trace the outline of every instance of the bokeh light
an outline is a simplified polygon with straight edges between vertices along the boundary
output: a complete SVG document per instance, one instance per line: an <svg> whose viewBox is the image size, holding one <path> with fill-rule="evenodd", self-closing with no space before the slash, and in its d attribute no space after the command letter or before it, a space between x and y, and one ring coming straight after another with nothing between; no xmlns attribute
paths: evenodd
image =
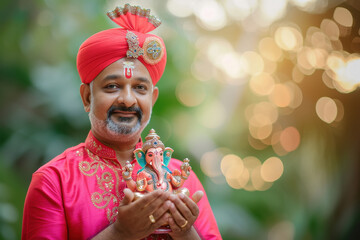
<svg viewBox="0 0 360 240"><path fill-rule="evenodd" d="M278 46L274 40L275 39L268 37L264 37L266 38L261 39L259 43L259 51L263 57L271 61L278 61L281 59L282 55L282 51Z"/></svg>
<svg viewBox="0 0 360 240"><path fill-rule="evenodd" d="M303 100L303 96L301 88L295 83L290 81L288 82L285 83L285 84L290 90L292 94L290 95L292 96L291 101L289 107L293 109L294 109L298 108L301 104Z"/></svg>
<svg viewBox="0 0 360 240"><path fill-rule="evenodd" d="M224 9L221 4L214 0L199 0L195 2L194 1L196 11L193 13L197 16L199 25L208 30L213 31L218 30L224 27L227 23L227 18Z"/></svg>
<svg viewBox="0 0 360 240"><path fill-rule="evenodd" d="M275 157L270 157L272 158L269 158L262 164L260 172L263 180L269 182L273 182L279 179L283 173L284 169L283 163L282 162L279 158Z"/></svg>
<svg viewBox="0 0 360 240"><path fill-rule="evenodd" d="M330 40L338 40L340 35L340 31L338 26L333 20L329 19L326 19L322 20L320 27L323 32L328 36Z"/></svg>
<svg viewBox="0 0 360 240"><path fill-rule="evenodd" d="M256 19L260 25L265 27L268 26L274 21L282 17L285 13L286 8L287 4L287 0L279 0L275 1L271 0L263 0L261 1L260 2L259 17L257 18Z"/></svg>
<svg viewBox="0 0 360 240"><path fill-rule="evenodd" d="M239 189L245 186L249 178L249 174L245 171L244 173L244 166L243 162L241 158L233 154L227 154L229 155L224 156L222 160L221 161L221 170L225 177L227 182L232 188Z"/></svg>
<svg viewBox="0 0 360 240"><path fill-rule="evenodd" d="M234 79L242 78L246 75L245 73L245 69L249 64L241 55L235 52L230 52L222 56L221 61L219 65L222 70L230 77Z"/></svg>
<svg viewBox="0 0 360 240"><path fill-rule="evenodd" d="M290 105L293 98L293 96L291 90L287 85L278 83L280 84L275 84L274 88L270 95L269 96L270 101L274 104L279 107L287 107Z"/></svg>
<svg viewBox="0 0 360 240"><path fill-rule="evenodd" d="M184 0L180 1L174 0L169 0L167 3L167 7L170 12L175 16L184 18L190 16L193 12L191 6L191 1L189 0Z"/></svg>
<svg viewBox="0 0 360 240"><path fill-rule="evenodd" d="M332 43L328 35L321 31L321 29L317 27L309 27L306 33L306 43L313 48L315 48L322 49L327 51L331 51L333 47ZM337 39L334 39L334 41L337 41Z"/></svg>
<svg viewBox="0 0 360 240"><path fill-rule="evenodd" d="M220 165L221 165L222 154L220 151L216 150L213 151L204 153L202 157L201 158L200 163L201 169L207 176L212 177L216 177L220 175L221 175Z"/></svg>
<svg viewBox="0 0 360 240"><path fill-rule="evenodd" d="M249 84L252 91L257 94L261 96L269 95L273 90L275 86L275 81L273 77L270 74L266 73L259 73L261 74L254 75L250 80Z"/></svg>
<svg viewBox="0 0 360 240"><path fill-rule="evenodd" d="M252 75L258 74L262 72L264 68L264 62L261 56L257 53L253 51L247 51L242 54L242 57L245 61L246 62L245 69L244 69L247 74Z"/></svg>
<svg viewBox="0 0 360 240"><path fill-rule="evenodd" d="M301 49L297 55L297 60L299 69L301 69L304 74L309 75L313 74L315 70L314 67L316 63L316 58L312 51L309 47L305 47Z"/></svg>
<svg viewBox="0 0 360 240"><path fill-rule="evenodd" d="M325 122L328 123L332 123L337 117L337 106L334 100L328 97L322 97L317 101L316 106L316 112L319 118Z"/></svg>
<svg viewBox="0 0 360 240"><path fill-rule="evenodd" d="M311 9L311 6L312 8L316 1L317 0L290 0L291 2L292 3L297 6L305 10L306 9Z"/></svg>
<svg viewBox="0 0 360 240"><path fill-rule="evenodd" d="M285 151L289 152L293 151L297 149L300 143L300 134L298 130L294 127L287 127L281 132L279 140L281 145Z"/></svg>
<svg viewBox="0 0 360 240"><path fill-rule="evenodd" d="M264 139L270 136L271 132L272 132L273 128L272 124L278 119L278 113L277 109L272 103L266 102L260 102L260 103L253 105L248 106L246 109L245 114L248 120L249 124L249 131L253 138L258 139Z"/></svg>
<svg viewBox="0 0 360 240"><path fill-rule="evenodd" d="M297 83L298 83L302 82L304 78L304 74L301 72L297 66L294 66L292 72L292 80Z"/></svg>
<svg viewBox="0 0 360 240"><path fill-rule="evenodd" d="M351 13L348 9L341 7L337 7L334 11L334 12L333 16L335 21L341 25L345 27L352 27L353 23L353 18Z"/></svg>
<svg viewBox="0 0 360 240"><path fill-rule="evenodd" d="M340 100L336 99L333 99L336 104L337 110L337 115L335 119L335 122L339 122L343 119L345 112L343 104Z"/></svg>
<svg viewBox="0 0 360 240"><path fill-rule="evenodd" d="M180 83L177 87L176 91L176 95L179 101L184 105L189 107L193 107L201 104L204 100L206 96L206 92L204 88L204 85L199 83L199 82L191 80L187 80Z"/></svg>
<svg viewBox="0 0 360 240"><path fill-rule="evenodd" d="M342 87L350 92L350 91L354 91L358 86L360 84L360 80L359 76L360 72L360 56L355 54L348 57L346 62L344 63L342 62L334 69L337 76L336 79L342 86Z"/></svg>
<svg viewBox="0 0 360 240"><path fill-rule="evenodd" d="M227 11L232 18L237 21L242 21L255 11L258 6L258 1L256 0L236 1L238 0L226 0L225 6Z"/></svg>
<svg viewBox="0 0 360 240"><path fill-rule="evenodd" d="M303 38L300 32L297 28L288 26L282 26L277 29L275 33L275 41L278 46L282 49L288 51L296 51L300 49L302 47L303 43Z"/></svg>
<svg viewBox="0 0 360 240"><path fill-rule="evenodd" d="M272 182L268 182L264 181L264 180L261 174L261 166L257 166L256 168L252 170L251 177L251 182L254 189L258 191L264 191L268 189L272 186Z"/></svg>

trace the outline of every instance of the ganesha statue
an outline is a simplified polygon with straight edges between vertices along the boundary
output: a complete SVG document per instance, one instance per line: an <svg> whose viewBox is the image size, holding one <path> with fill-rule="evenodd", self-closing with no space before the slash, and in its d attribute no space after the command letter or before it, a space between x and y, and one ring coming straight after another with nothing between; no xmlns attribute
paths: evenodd
<svg viewBox="0 0 360 240"><path fill-rule="evenodd" d="M171 171L168 167L172 154L174 150L169 147L165 147L156 133L154 129L151 129L145 140L146 140L142 147L134 150L135 157L138 163L142 168L137 172L135 182L132 178L133 165L128 162L125 165L122 170L123 177L129 189L131 189L135 194L135 200L139 198L148 192L151 192L158 189L171 192L175 194L182 193L189 196L189 192L187 188L182 187L185 181L189 176L191 168L188 158L185 158L179 170L178 169Z"/></svg>

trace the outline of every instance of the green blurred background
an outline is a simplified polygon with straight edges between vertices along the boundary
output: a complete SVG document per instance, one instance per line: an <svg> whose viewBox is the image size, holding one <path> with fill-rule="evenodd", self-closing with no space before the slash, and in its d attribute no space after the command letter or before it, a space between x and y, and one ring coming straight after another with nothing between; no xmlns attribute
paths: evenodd
<svg viewBox="0 0 360 240"><path fill-rule="evenodd" d="M360 1L320 0L145 0L126 2L152 9L152 13L161 18L163 23L155 32L163 37L168 50L168 64L159 85L160 96L154 108L152 119L144 134L151 128L155 128L165 144L175 149L173 156L179 159L189 157L194 170L204 185L224 239L267 239L271 240L310 239L360 239L360 178L360 97L358 87L360 80ZM23 203L32 173L42 165L69 147L85 140L90 127L89 120L83 109L79 93L80 80L76 68L76 54L81 43L93 33L117 26L106 17L105 12L124 5L126 1L70 0L2 0L0 4L0 79L0 239L20 239Z"/></svg>

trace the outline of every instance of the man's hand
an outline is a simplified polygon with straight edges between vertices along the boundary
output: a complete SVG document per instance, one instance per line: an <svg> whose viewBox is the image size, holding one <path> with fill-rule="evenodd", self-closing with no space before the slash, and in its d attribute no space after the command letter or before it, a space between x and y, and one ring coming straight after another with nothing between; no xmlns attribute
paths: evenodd
<svg viewBox="0 0 360 240"><path fill-rule="evenodd" d="M169 200L170 193L159 190L146 194L145 196L133 202L134 194L131 190L125 188L124 192L125 196L118 209L117 219L113 225L113 227L118 236L118 239L140 239L148 236L161 226L167 224L170 216L168 212L172 204ZM149 219L152 218L153 222ZM153 218L148 216L153 216Z"/></svg>
<svg viewBox="0 0 360 240"><path fill-rule="evenodd" d="M204 194L202 191L198 191L193 194L192 199L181 193L176 195L171 195L170 198L173 204L171 204L170 208L170 212L172 217L169 218L169 224L172 230L170 234L173 239L200 239L193 226L192 226L197 218L199 214L199 209L197 204L200 200Z"/></svg>

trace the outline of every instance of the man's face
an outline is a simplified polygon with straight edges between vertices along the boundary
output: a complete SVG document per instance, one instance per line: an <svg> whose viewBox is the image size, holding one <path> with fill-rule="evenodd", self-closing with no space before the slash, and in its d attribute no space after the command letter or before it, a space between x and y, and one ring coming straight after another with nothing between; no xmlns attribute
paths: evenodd
<svg viewBox="0 0 360 240"><path fill-rule="evenodd" d="M92 127L93 134L98 137L108 140L121 140L131 136L140 134L150 120L152 107L156 100L158 95L158 89L153 86L150 76L145 66L139 61L135 59L130 59L123 58L113 63L104 69L93 81L89 87L89 103L86 103L86 90L81 90L83 100L86 111L89 111L89 115ZM130 78L124 76L124 62L134 62L134 67ZM86 86L81 87L86 89ZM83 96L85 94L85 101Z"/></svg>

